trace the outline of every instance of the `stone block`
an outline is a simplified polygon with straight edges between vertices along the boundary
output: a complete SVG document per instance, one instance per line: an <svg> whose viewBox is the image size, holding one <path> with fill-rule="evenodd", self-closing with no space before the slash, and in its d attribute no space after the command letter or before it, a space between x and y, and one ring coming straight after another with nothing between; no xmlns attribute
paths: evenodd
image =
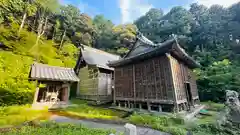
<svg viewBox="0 0 240 135"><path fill-rule="evenodd" d="M124 135L137 135L137 130L136 126L132 124L126 123L124 127L125 128L125 132Z"/></svg>

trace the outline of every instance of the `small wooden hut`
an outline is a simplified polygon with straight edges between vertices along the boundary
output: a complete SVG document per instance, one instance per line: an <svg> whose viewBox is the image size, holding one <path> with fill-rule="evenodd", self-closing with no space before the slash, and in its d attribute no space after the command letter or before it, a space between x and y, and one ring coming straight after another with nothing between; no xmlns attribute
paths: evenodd
<svg viewBox="0 0 240 135"><path fill-rule="evenodd" d="M116 55L111 54L88 46L82 45L81 52L75 68L78 75L81 79L81 80L78 85L77 96L77 97L81 99L93 101L96 103L104 103L112 101L113 78L114 69L109 67L108 65L107 65L109 61L118 60L120 57Z"/></svg>
<svg viewBox="0 0 240 135"><path fill-rule="evenodd" d="M37 81L37 85L33 103L33 107L40 108L44 107L53 108L65 107L68 103L70 90L70 87L73 82L77 82L80 80L79 79L72 68L68 68L53 66L45 65L47 64L33 63L31 67L29 78L33 81Z"/></svg>
<svg viewBox="0 0 240 135"><path fill-rule="evenodd" d="M191 69L199 67L199 64L194 61L180 46L175 38L168 40L163 43L155 44L142 35L143 34L138 33L136 42L132 48L127 55L123 58L119 60L115 61L111 61L108 65L115 68L114 76L115 80L114 102L120 106L141 108L151 110L155 110L169 112L178 112L184 110L186 110L197 103L199 99L198 94L195 78L193 73Z"/></svg>

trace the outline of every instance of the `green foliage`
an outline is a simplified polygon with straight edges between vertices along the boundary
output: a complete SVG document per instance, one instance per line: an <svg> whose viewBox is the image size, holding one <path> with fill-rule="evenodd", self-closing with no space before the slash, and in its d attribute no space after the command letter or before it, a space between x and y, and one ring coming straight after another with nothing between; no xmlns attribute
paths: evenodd
<svg viewBox="0 0 240 135"><path fill-rule="evenodd" d="M19 130L14 130L10 132L4 133L4 135L27 135L31 134L44 135L48 134L55 135L63 134L66 135L77 135L75 134L82 135L107 135L111 133L116 133L112 130L94 129L90 129L85 127L81 125L65 124L55 124L57 123L47 122L49 123L45 123L43 127L30 127L26 126Z"/></svg>
<svg viewBox="0 0 240 135"><path fill-rule="evenodd" d="M240 132L239 128L235 128L229 125L224 125L220 126L220 127L215 124L209 123L211 124L204 124L200 125L197 127L193 129L194 135L196 134L197 135L238 135Z"/></svg>
<svg viewBox="0 0 240 135"><path fill-rule="evenodd" d="M37 110L33 110L31 109L31 105L26 105L22 106L12 106L0 107L0 126L5 126L18 125L23 123L24 122L32 120L37 118L47 113L47 110L40 110L42 111Z"/></svg>
<svg viewBox="0 0 240 135"><path fill-rule="evenodd" d="M200 98L203 100L209 100L217 102L218 101L224 101L225 99L225 90L230 89L232 89L238 91L239 87L238 74L239 68L233 65L229 60L225 59L222 61L215 62L207 68L204 68L206 69L196 71L197 75L198 75L198 79L197 81L199 85L200 94Z"/></svg>

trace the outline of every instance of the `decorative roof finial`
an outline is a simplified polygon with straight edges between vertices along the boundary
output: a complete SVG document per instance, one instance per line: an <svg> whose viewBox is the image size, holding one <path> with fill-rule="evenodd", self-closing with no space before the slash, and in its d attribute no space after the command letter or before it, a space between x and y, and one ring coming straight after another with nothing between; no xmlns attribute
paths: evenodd
<svg viewBox="0 0 240 135"><path fill-rule="evenodd" d="M178 43L177 36L174 34L172 34L173 39L175 40L178 45Z"/></svg>

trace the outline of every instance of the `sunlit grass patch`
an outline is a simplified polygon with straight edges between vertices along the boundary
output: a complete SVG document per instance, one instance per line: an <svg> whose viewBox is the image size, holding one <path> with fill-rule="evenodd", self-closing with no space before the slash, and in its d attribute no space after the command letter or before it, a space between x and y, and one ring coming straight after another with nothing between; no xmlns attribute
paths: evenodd
<svg viewBox="0 0 240 135"><path fill-rule="evenodd" d="M22 124L24 122L29 121L34 119L39 118L43 119L45 114L47 114L47 110L35 110L31 109L31 105L22 105L24 106L14 105L16 106L12 106L0 107L0 126L12 126Z"/></svg>
<svg viewBox="0 0 240 135"><path fill-rule="evenodd" d="M101 107L93 106L88 105L86 101L78 100L71 100L71 103L76 104L76 106L71 106L63 110L62 113L69 114L69 115L73 115L86 118L90 118L108 119L116 120L122 118L125 114L126 116L126 112L122 111L112 110L114 109L105 108Z"/></svg>

